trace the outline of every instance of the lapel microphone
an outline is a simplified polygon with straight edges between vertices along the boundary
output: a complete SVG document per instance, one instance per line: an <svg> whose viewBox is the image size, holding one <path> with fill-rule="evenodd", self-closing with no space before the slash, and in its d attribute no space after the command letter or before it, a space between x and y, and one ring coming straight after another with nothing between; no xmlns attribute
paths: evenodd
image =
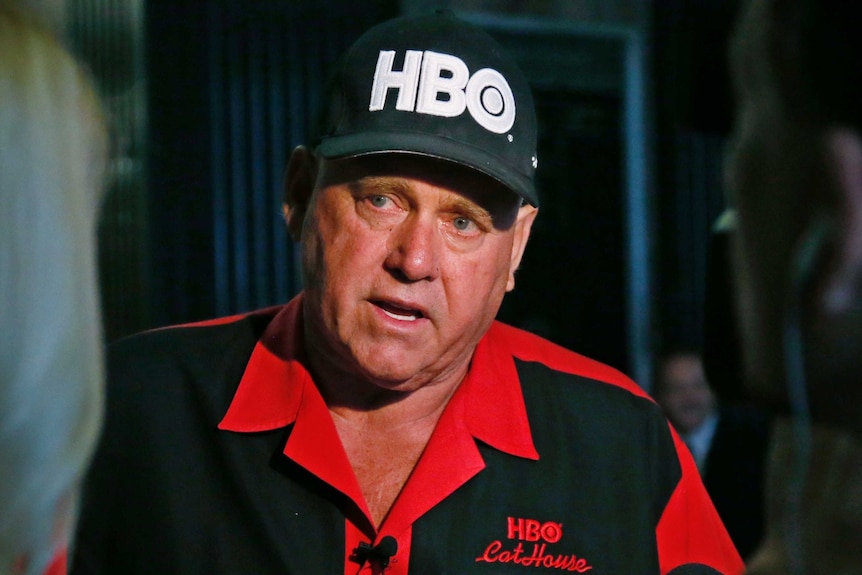
<svg viewBox="0 0 862 575"><path fill-rule="evenodd" d="M367 561L378 562L382 569L386 569L390 562L391 557L397 553L398 546L397 541L394 537L388 535L383 537L377 545L373 546L369 543L361 542L354 552L357 558L361 562Z"/></svg>

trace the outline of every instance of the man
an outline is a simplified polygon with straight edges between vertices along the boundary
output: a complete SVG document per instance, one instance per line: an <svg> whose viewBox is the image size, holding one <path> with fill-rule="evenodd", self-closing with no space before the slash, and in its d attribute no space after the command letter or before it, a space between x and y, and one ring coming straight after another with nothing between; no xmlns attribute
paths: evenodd
<svg viewBox="0 0 862 575"><path fill-rule="evenodd" d="M718 421L718 407L716 399L706 379L699 355L695 351L677 350L666 353L660 360L655 384L654 397L691 452L699 469L705 469L706 461Z"/></svg>
<svg viewBox="0 0 862 575"><path fill-rule="evenodd" d="M747 406L719 402L706 378L700 354L692 349L679 348L668 352L660 360L653 395L692 453L708 492L737 549L745 560L757 547L762 537L763 519L763 484L769 433L769 419L763 411Z"/></svg>
<svg viewBox="0 0 862 575"><path fill-rule="evenodd" d="M739 310L749 394L777 408L783 415L776 430L768 482L767 540L751 565L751 573L858 573L862 564L862 266L862 95L858 78L862 54L859 30L862 23L859 4L829 0L754 0L745 10L734 39L731 64L738 94L738 112L727 170L732 202L737 210L736 253Z"/></svg>
<svg viewBox="0 0 862 575"><path fill-rule="evenodd" d="M743 567L697 476L693 462L652 401L621 373L493 320L503 297L512 287L538 206L533 177L537 162L535 113L526 80L488 35L446 13L392 20L370 30L348 50L330 82L317 147L295 149L286 172L285 217L291 234L301 244L305 291L285 306L231 318L148 333L122 342L111 351L107 431L87 484L72 573L379 573L402 574L519 572L533 568L602 573L739 573Z"/></svg>

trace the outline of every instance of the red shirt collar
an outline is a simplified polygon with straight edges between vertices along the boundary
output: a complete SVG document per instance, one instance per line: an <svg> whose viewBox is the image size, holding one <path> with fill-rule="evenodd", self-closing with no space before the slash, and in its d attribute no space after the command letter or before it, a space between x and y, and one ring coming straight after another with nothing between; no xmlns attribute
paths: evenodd
<svg viewBox="0 0 862 575"><path fill-rule="evenodd" d="M319 409L318 393L302 359L302 293L288 303L273 319L255 346L231 404L218 427L222 430L238 432L258 432L276 429L296 422L302 411ZM477 346L468 375L453 398L463 405L461 425L475 438L499 450L512 455L535 460L539 458L533 443L519 380L508 340L496 322Z"/></svg>

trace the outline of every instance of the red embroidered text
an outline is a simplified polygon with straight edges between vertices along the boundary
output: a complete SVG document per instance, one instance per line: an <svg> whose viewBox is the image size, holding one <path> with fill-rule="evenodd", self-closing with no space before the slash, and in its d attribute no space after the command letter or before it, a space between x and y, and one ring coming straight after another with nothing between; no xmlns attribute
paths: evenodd
<svg viewBox="0 0 862 575"><path fill-rule="evenodd" d="M519 542L515 547L509 550L503 550L503 543L499 540L493 542L488 546L483 554L475 559L476 562L503 563L512 563L527 567L543 567L583 573L593 569L584 558L579 558L573 554L565 555L561 554L555 555L546 553L547 543L533 544L531 553L525 553L523 543Z"/></svg>
<svg viewBox="0 0 862 575"><path fill-rule="evenodd" d="M542 523L536 520L530 519L508 517L508 538L535 542L541 539L548 543L556 543L562 538L562 523L548 522Z"/></svg>

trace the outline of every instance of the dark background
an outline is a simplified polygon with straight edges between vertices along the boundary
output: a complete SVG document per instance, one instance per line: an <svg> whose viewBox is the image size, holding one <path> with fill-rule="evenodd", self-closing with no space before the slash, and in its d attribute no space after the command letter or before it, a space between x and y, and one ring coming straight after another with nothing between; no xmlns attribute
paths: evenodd
<svg viewBox="0 0 862 575"><path fill-rule="evenodd" d="M633 374L648 389L652 358L665 347L701 344L709 227L724 208L720 161L731 108L724 57L726 36L737 2L717 0L517 2L475 0L447 3L456 9L467 3L480 22L506 21L506 27L489 29L521 62L534 88L540 124L538 184L543 205L514 290L504 303L500 317ZM318 102L325 69L365 28L408 9L410 2L334 0L179 0L167 1L71 0L67 25L69 44L92 69L111 115L114 144L113 174L101 224L101 266L106 338L112 340L142 329L235 313L286 301L301 289L295 249L286 235L280 214L282 169L292 147L304 142ZM633 80L626 62L632 42L640 47L638 107L644 113L642 137L634 150L626 146L628 105L622 88ZM626 167L635 152L642 162L646 205L642 227L633 226Z"/></svg>

